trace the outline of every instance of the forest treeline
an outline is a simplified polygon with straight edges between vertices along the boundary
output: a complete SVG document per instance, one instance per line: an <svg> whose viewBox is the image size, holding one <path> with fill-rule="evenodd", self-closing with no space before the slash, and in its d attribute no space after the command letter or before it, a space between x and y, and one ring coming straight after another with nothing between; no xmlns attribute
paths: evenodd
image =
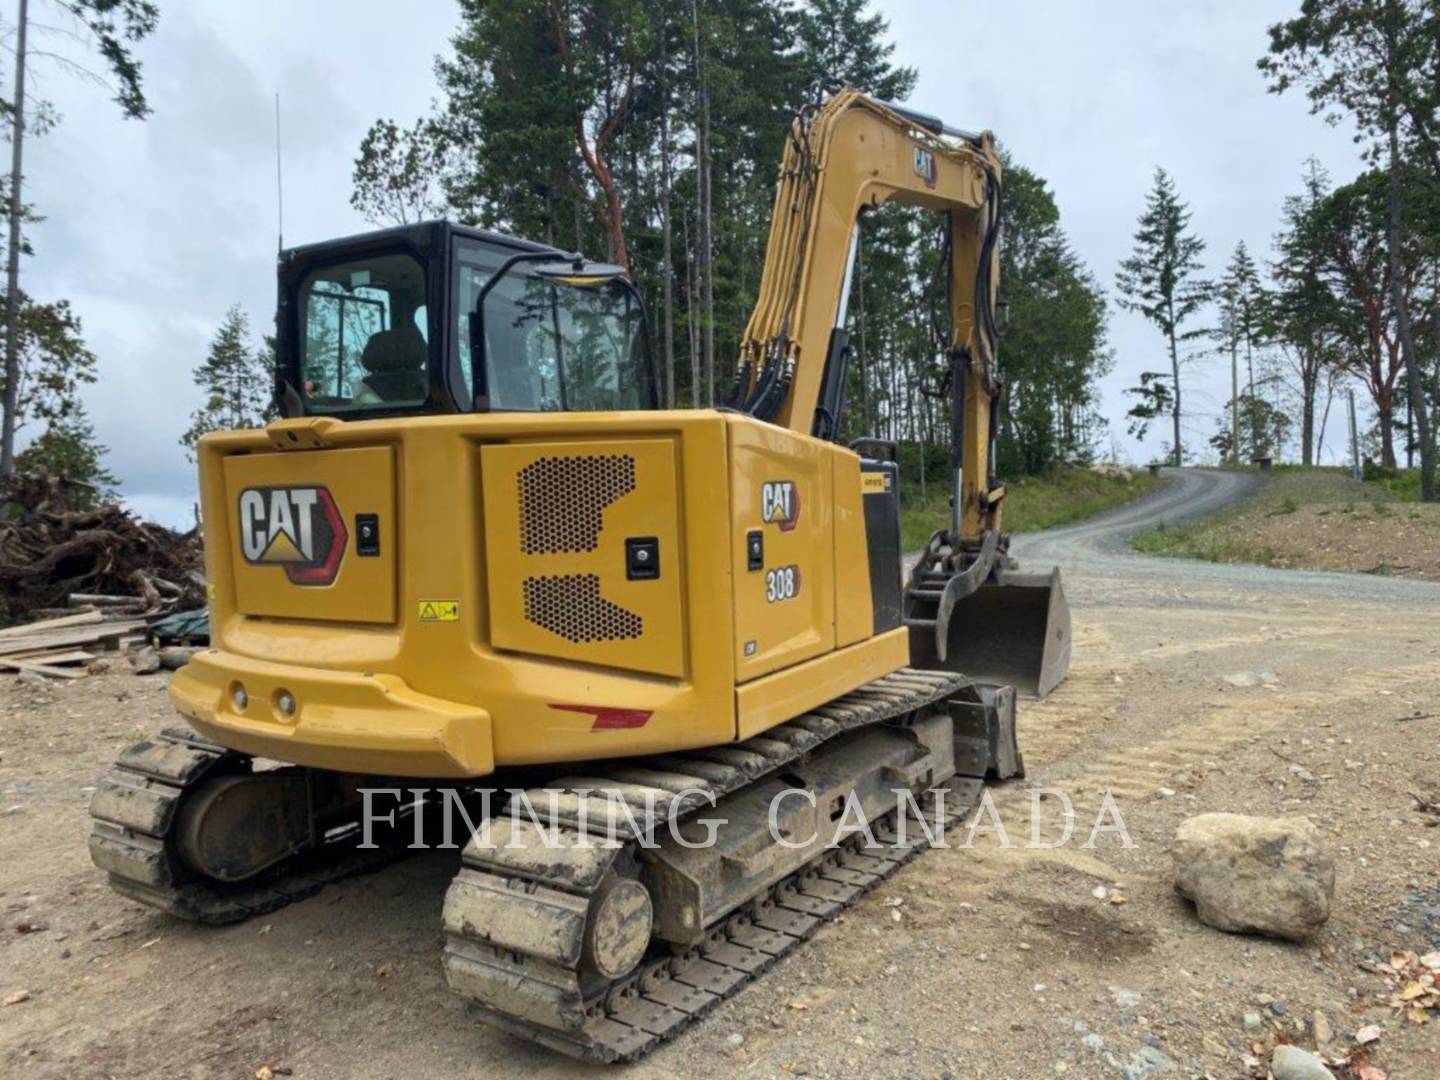
<svg viewBox="0 0 1440 1080"><path fill-rule="evenodd" d="M1178 464L1195 456L1195 442L1232 462L1294 454L1305 465L1317 463L1339 391L1359 388L1368 397L1374 426L1359 435L1362 452L1383 470L1419 463L1422 498L1435 499L1436 426L1440 416L1440 4L1433 0L1306 0L1297 16L1269 28L1269 49L1257 63L1271 93L1305 93L1314 112L1331 123L1352 126L1367 168L1348 182L1335 183L1315 159L1306 162L1294 194L1286 198L1266 256L1256 259L1242 240L1218 277L1205 272L1205 239L1196 231L1174 180L1160 169L1139 220L1133 255L1122 263L1116 281L1119 304L1149 319L1162 336L1168 367L1142 372L1129 415L1132 433L1143 435L1153 422L1169 420L1166 453ZM1212 389L1229 375L1225 406L1212 431L1198 430L1184 404L1185 366L1203 360Z"/></svg>
<svg viewBox="0 0 1440 1080"><path fill-rule="evenodd" d="M1318 119L1352 129L1362 157L1353 175L1330 177L1315 160L1305 163L1268 234L1212 247L1182 197L1187 178L1159 170L1138 215L1133 252L1103 284L1071 245L1047 180L1007 153L1002 216L1000 472L1014 476L1118 453L1118 433L1099 411L1099 385L1115 364L1106 336L1111 304L1154 324L1156 349L1130 390L1129 434L1164 433L1163 455L1179 461L1289 459L1309 463L1338 456L1346 391L1361 395L1362 452L1382 467L1420 463L1422 493L1433 498L1440 402L1440 0L1307 0L1256 42L1257 92L1305 95ZM792 115L828 89L845 83L888 101L907 101L918 74L897 62L886 19L867 0L458 0L456 28L435 64L434 106L428 116L377 118L358 144L351 203L377 227L443 215L623 263L647 298L666 403L700 407L725 399L763 264L776 173ZM63 299L27 296L19 272L44 205L21 186L23 140L42 136L59 118L45 101L25 96L25 63L13 66L14 97L0 99L13 149L9 184L0 188L8 213L4 404L0 472L45 467L64 472L101 496L114 486L81 398L98 373L77 312ZM945 404L921 392L942 351L930 313L942 250L936 216L890 205L865 216L847 320L854 352L841 435L889 438L944 468ZM234 308L194 370L202 401L181 441L189 450L204 431L265 422L274 348ZM160 14L152 0L76 0L65 5L74 39L90 47L124 117L144 119L150 112L134 47L154 32ZM946 116L959 127L984 127L985 116ZM14 28L17 56L24 57L23 24Z"/></svg>
<svg viewBox="0 0 1440 1080"><path fill-rule="evenodd" d="M607 257L628 266L655 311L667 402L708 405L726 388L761 268L776 167L791 114L826 87L845 83L887 100L904 101L915 87L916 72L895 63L886 21L863 0L654 0L465 0L449 52L437 59L437 107L425 118L377 120L360 144L352 204L375 224L403 223L438 213ZM1365 453L1389 468L1421 457L1433 476L1435 411L1440 398L1440 200L1436 186L1436 101L1440 86L1440 4L1435 0L1311 0L1256 45L1264 87L1308 94L1315 111L1333 122L1353 122L1369 168L1337 183L1313 160L1306 163L1270 234L1243 240L1214 268L1173 178L1160 169L1139 217L1134 252L1118 269L1111 301L1148 319L1160 333L1162 363L1148 365L1131 391L1128 433L1144 439L1154 423L1168 431L1162 454L1176 461L1317 460L1342 391L1358 387L1369 400ZM1066 239L1056 200L1044 178L1007 156L1003 213L1000 468L1007 473L1036 473L1116 445L1098 408L1098 381L1110 371L1106 292ZM844 431L924 444L944 441L943 406L919 392L940 348L927 315L927 292L940 256L936 227L924 212L887 206L865 218L848 326L855 351ZM1185 384L1197 383L1220 414L1186 405ZM958 126L981 126L984 117L947 117Z"/></svg>
<svg viewBox="0 0 1440 1080"><path fill-rule="evenodd" d="M515 0L505 3L461 0L459 24L437 66L437 108L425 118L380 118L364 136L355 167L353 205L375 225L401 224L444 213L459 219L625 264L648 300L667 404L705 405L723 400L733 378L741 337L759 282L777 173L793 113L828 87L847 84L887 101L905 102L915 86L916 70L895 63L886 20L864 0ZM1008 319L1002 363L1008 387L1001 434L1002 467L1028 473L1090 454L1102 430L1096 406L1096 381L1109 369L1104 292L1065 237L1054 195L1043 179L1016 160L1006 160L1002 281ZM866 215L848 319L854 349L842 435L937 443L946 439L942 404L917 391L940 352L929 312L940 253L940 216L894 205ZM951 116L956 127L983 126L983 117Z"/></svg>

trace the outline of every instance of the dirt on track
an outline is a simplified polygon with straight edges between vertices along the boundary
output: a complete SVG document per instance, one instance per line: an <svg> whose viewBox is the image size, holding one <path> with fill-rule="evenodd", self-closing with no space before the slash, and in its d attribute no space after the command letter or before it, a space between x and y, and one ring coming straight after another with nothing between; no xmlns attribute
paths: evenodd
<svg viewBox="0 0 1440 1080"><path fill-rule="evenodd" d="M1235 495L1212 475L1185 471L1162 492L1103 521L1026 538L1016 547L1028 567L1059 561L1076 616L1072 677L1045 703L1022 703L1021 735L1030 778L991 791L1014 848L984 832L965 850L963 833L900 872L798 953L625 1076L855 1076L1015 1078L1241 1077L1250 1044L1284 1037L1308 1046L1312 1012L1323 1010L1341 1048L1366 1023L1383 1027L1372 1058L1396 1080L1440 1077L1440 1029L1395 1018L1375 1000L1384 983L1365 967L1395 948L1440 949L1440 829L1428 828L1409 793L1440 790L1440 587L1423 583L1147 559L1125 553L1119 536L1152 516ZM109 892L86 855L88 787L122 746L172 720L161 681L115 672L44 689L0 683L0 999L28 990L29 1000L0 1007L0 1058L14 1076L252 1076L264 1065L304 1077L574 1076L595 1071L471 1023L440 978L439 906L457 858L429 852L247 925L212 930L169 921ZM1335 910L1329 926L1308 946L1221 934L1200 925L1172 890L1167 845L1181 819L1208 810L1309 815L1326 833L1339 866ZM1076 806L1076 842L1055 850L1029 849L1031 787L1062 789ZM1113 791L1135 846L1108 832L1082 848L1105 790ZM1041 839L1057 838L1056 796L1041 801Z"/></svg>

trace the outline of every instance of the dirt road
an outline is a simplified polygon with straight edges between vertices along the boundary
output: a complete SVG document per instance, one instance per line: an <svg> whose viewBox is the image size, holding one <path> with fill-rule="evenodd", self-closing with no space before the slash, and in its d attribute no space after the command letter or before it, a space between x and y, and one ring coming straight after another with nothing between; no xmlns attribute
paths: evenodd
<svg viewBox="0 0 1440 1080"><path fill-rule="evenodd" d="M1383 1026L1373 1057L1396 1080L1440 1077L1437 1029L1396 1019L1374 1000L1383 983L1363 967L1395 947L1440 949L1440 830L1427 828L1408 793L1440 789L1440 586L1378 578L1282 572L1136 558L1116 537L1155 514L1174 514L1231 495L1212 474L1186 471L1153 498L1095 522L1022 539L1016 548L1029 567L1059 559L1075 610L1075 663L1070 680L1046 702L1022 707L1022 733L1030 779L993 791L1013 848L984 832L966 850L963 833L910 866L774 971L626 1076L870 1076L1010 1078L1242 1077L1248 1047L1283 1036L1308 1046L1312 1013L1323 1011L1342 1049L1363 1024ZM588 1070L468 1022L440 981L438 910L455 858L437 852L338 887L259 922L213 931L167 921L109 893L86 857L88 785L121 746L170 720L161 682L118 672L41 690L0 679L0 999L28 990L29 1000L0 1008L0 1061L21 1077L253 1076L262 1065L286 1067L297 1077L572 1076ZM1307 947L1219 933L1199 925L1171 889L1167 845L1181 819L1206 810L1310 815L1329 837L1339 868L1335 914L1320 938ZM1029 850L1031 786L1061 789L1076 805L1077 835L1068 847ZM1104 791L1114 792L1134 847L1108 831L1083 848ZM1056 840L1055 795L1041 803L1041 840Z"/></svg>

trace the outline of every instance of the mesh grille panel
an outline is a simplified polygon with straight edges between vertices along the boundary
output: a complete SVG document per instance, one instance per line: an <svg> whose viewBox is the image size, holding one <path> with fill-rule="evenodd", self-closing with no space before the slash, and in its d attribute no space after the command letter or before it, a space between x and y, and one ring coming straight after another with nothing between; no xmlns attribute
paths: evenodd
<svg viewBox="0 0 1440 1080"><path fill-rule="evenodd" d="M635 489L635 460L631 455L612 454L569 457L541 457L519 471L522 551L526 554L593 551L597 548L605 508Z"/></svg>
<svg viewBox="0 0 1440 1080"><path fill-rule="evenodd" d="M570 574L526 578L523 582L525 619L574 643L634 639L642 636L643 622L640 616L601 597L599 576L592 574Z"/></svg>

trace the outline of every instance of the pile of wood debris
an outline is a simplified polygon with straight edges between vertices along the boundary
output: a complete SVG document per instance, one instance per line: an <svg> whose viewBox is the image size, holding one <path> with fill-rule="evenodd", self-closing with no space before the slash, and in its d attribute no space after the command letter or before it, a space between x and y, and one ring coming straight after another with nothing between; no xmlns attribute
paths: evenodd
<svg viewBox="0 0 1440 1080"><path fill-rule="evenodd" d="M141 521L116 504L76 510L71 488L61 480L42 474L15 478L3 493L4 512L0 519L0 628L0 670L28 670L51 677L78 677L99 652L123 650L146 639L147 626L172 613L203 607L206 600L199 529L184 533Z"/></svg>

